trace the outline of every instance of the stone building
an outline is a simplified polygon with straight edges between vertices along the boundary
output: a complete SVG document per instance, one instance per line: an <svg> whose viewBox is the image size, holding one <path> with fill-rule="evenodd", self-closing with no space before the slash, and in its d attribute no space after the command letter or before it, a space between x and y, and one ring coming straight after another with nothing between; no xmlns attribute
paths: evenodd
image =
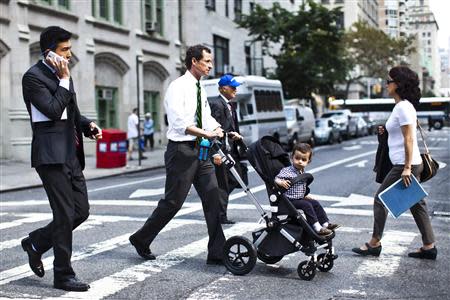
<svg viewBox="0 0 450 300"><path fill-rule="evenodd" d="M1 131L1 158L27 161L30 157L31 132L28 114L22 98L21 79L25 71L41 57L39 42L40 32L47 26L58 25L72 32L73 56L71 71L81 112L98 123L103 128L119 128L126 131L127 117L132 109L137 106L139 98L140 113L151 112L156 124L155 138L157 143L165 144L166 125L164 121L163 97L168 84L184 71L183 56L187 46L200 43L211 47L214 52L216 62L213 77L229 71L240 75L253 74L262 75L265 67L259 46L250 43L246 30L237 28L235 21L252 8L253 2L240 0L200 0L194 1L170 0L0 0L0 43ZM87 140L86 145L88 155L94 155L95 143Z"/></svg>

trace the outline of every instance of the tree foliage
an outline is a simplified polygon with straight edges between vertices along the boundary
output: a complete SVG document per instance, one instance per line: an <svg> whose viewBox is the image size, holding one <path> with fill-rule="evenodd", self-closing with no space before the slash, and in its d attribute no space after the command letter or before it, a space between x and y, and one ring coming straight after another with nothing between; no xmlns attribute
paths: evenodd
<svg viewBox="0 0 450 300"><path fill-rule="evenodd" d="M256 4L254 11L249 15L245 16L239 25L248 30L254 41L260 41L267 50L269 55L274 58L277 64L276 77L281 80L286 94L291 98L311 98L311 93L328 94L333 91L335 83L344 81L347 70L347 63L342 59L344 55L341 42L344 32L337 24L342 16L339 8L330 10L309 0L299 6L298 12L291 12L281 7L279 3L275 3L268 10Z"/></svg>
<svg viewBox="0 0 450 300"><path fill-rule="evenodd" d="M342 48L346 49L345 54L345 60L348 67L351 71L346 76L347 87L346 92L348 95L348 89L350 84L362 78L385 78L388 71L393 66L405 63L403 59L416 50L411 46L413 37L395 39L390 37L381 30L375 28L370 26L365 22L360 21L353 24L351 28L346 32L342 40Z"/></svg>

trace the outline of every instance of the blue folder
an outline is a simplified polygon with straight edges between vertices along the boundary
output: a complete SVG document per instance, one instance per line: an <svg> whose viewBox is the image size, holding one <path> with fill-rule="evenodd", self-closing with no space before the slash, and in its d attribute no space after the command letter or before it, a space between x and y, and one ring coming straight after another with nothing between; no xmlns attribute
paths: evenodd
<svg viewBox="0 0 450 300"><path fill-rule="evenodd" d="M429 195L423 188L417 180L414 175L411 175L411 183L408 188L404 184L401 178L394 183L379 194L380 199L389 212L394 218L398 218L401 214L425 197Z"/></svg>

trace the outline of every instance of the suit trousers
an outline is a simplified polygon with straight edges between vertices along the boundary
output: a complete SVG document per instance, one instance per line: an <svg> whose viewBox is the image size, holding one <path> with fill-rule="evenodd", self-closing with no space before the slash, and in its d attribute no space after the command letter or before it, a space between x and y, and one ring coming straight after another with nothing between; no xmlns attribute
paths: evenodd
<svg viewBox="0 0 450 300"><path fill-rule="evenodd" d="M308 224L312 225L317 222L321 223L319 224L324 224L324 223L329 221L326 212L318 201L313 199L300 199L298 200L291 200L292 204L298 209L301 209L305 214Z"/></svg>
<svg viewBox="0 0 450 300"><path fill-rule="evenodd" d="M208 230L209 239L208 246L208 259L221 259L225 238L221 225L219 215L219 210L218 187L213 165L209 160L205 161L198 160L199 148L195 142L177 142L169 141L164 157L166 170L165 197L159 201L157 206L142 228L137 231L133 236L143 246L148 247L157 235L176 214L181 208L192 185L193 184L201 200L204 214Z"/></svg>
<svg viewBox="0 0 450 300"><path fill-rule="evenodd" d="M89 206L85 179L81 167L77 158L74 158L64 164L39 165L36 169L43 183L53 214L53 219L49 224L30 233L30 239L37 252L42 254L53 247L54 255L54 277L55 281L64 279L75 276L74 272L71 265L72 243L72 231L87 219L89 215Z"/></svg>
<svg viewBox="0 0 450 300"><path fill-rule="evenodd" d="M388 212L378 196L380 193L400 178L403 171L404 165L394 165L381 184L375 196L373 209L374 215L373 237L381 241L386 221ZM429 215L428 216L427 206L424 200L424 198L410 208L410 211L422 236L422 240L424 244L430 244L435 242L435 239ZM420 174L423 169L423 165L412 165L412 173L416 178L420 179Z"/></svg>

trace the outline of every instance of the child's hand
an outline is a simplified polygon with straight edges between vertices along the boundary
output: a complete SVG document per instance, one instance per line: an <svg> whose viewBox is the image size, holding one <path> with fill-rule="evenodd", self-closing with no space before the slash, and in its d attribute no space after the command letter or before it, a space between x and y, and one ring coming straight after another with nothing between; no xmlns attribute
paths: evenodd
<svg viewBox="0 0 450 300"><path fill-rule="evenodd" d="M289 180L280 179L276 178L278 179L275 179L275 183L279 186L284 188L285 189L289 189L291 185Z"/></svg>
<svg viewBox="0 0 450 300"><path fill-rule="evenodd" d="M308 195L303 198L306 200L313 200L313 198Z"/></svg>

